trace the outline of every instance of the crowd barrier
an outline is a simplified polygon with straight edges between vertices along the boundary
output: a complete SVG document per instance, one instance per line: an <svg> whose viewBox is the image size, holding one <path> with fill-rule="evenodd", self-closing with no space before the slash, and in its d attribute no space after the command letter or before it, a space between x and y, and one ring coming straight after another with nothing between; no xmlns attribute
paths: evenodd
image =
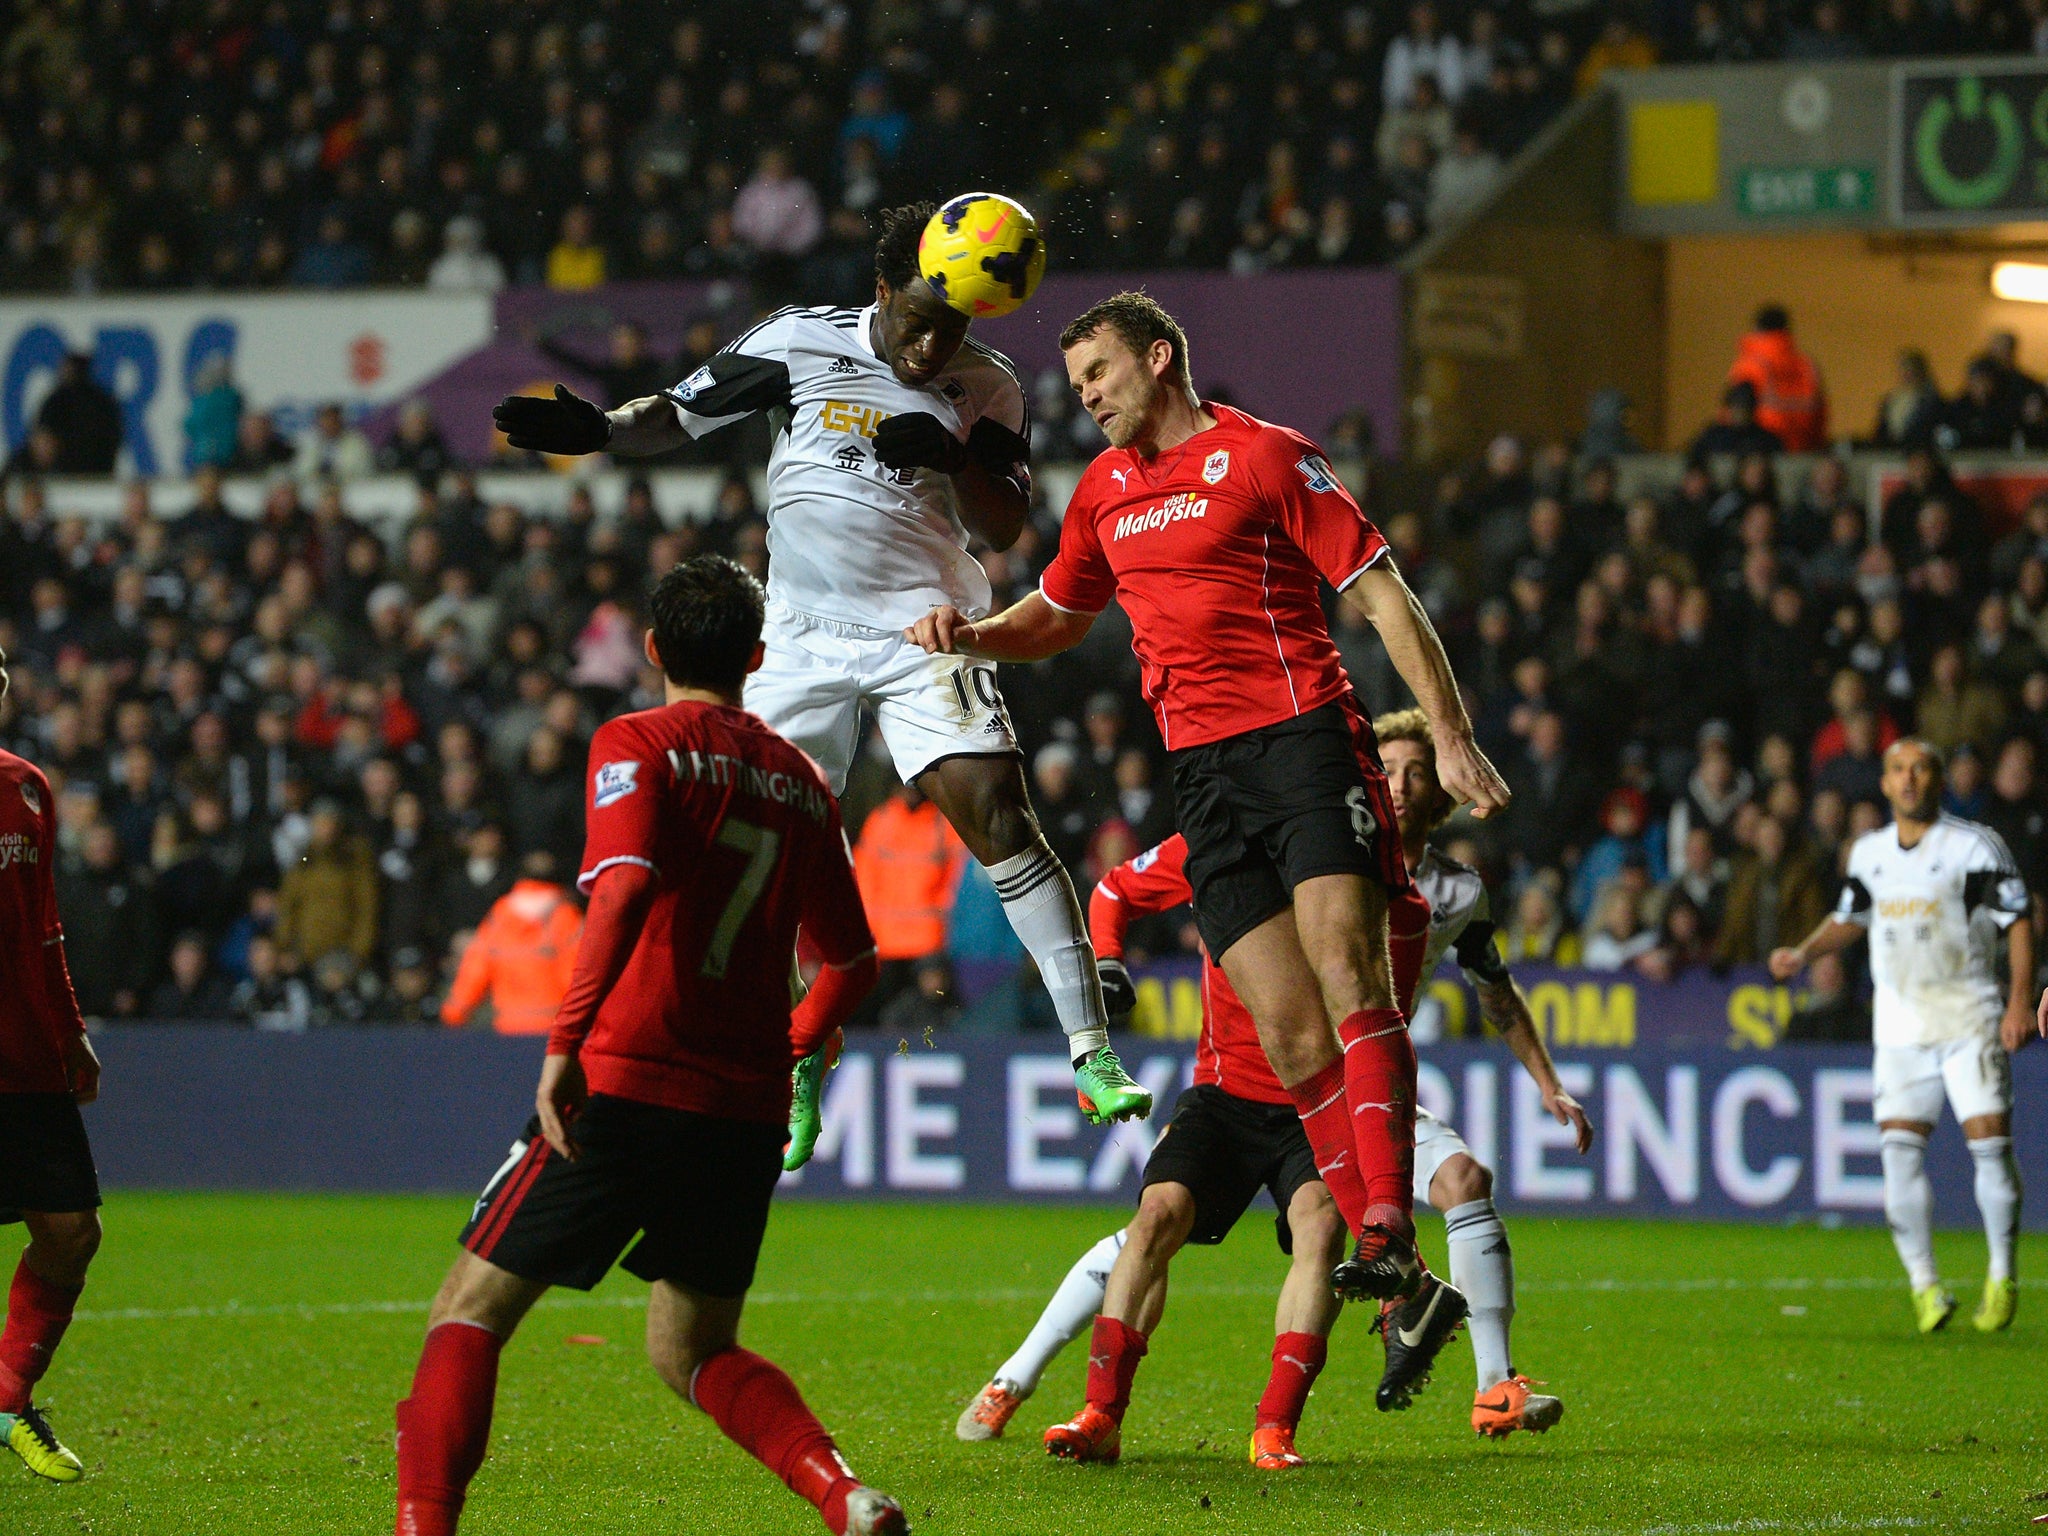
<svg viewBox="0 0 2048 1536"><path fill-rule="evenodd" d="M101 1032L105 1090L87 1118L109 1188L474 1191L499 1164L529 1115L542 1042L467 1033L359 1030L288 1036L200 1026L127 1026ZM1529 1078L1498 1044L1450 1043L1422 1049L1421 1102L1460 1128L1477 1157L1497 1170L1497 1197L1505 1209L1764 1220L1880 1220L1881 1197L1867 1049L1847 1046L1782 1047L1768 1052L1648 1045L1625 1051L1559 1051L1562 1075L1600 1127L1595 1149L1582 1158L1542 1108ZM827 1086L824 1133L812 1165L784 1184L798 1198L1115 1202L1132 1199L1163 1112L1194 1071L1190 1045L1129 1035L1118 1042L1128 1066L1162 1101L1153 1121L1091 1128L1076 1110L1068 1064L1056 1036L936 1036L934 1045L866 1036L855 1039ZM2016 1057L2018 1143L2026 1181L2048 1187L2048 1048ZM1974 1224L1969 1158L1953 1122L1944 1122L1929 1156L1942 1219ZM2048 1229L2048 1213L2036 1199L2026 1225Z"/></svg>

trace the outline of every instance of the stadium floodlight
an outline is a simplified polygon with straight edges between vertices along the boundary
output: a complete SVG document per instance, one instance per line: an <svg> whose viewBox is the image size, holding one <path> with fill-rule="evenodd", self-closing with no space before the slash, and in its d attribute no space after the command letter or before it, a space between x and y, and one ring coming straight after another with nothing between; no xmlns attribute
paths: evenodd
<svg viewBox="0 0 2048 1536"><path fill-rule="evenodd" d="M1990 283L1993 294L2002 299L2031 303L2048 303L2048 264L2014 261L2000 261L1993 265Z"/></svg>

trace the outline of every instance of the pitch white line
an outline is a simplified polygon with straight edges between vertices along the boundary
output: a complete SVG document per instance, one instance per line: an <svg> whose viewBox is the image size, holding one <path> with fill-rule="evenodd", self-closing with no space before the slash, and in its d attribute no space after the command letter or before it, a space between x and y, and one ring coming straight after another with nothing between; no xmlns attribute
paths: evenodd
<svg viewBox="0 0 2048 1536"><path fill-rule="evenodd" d="M1520 1282L1522 1294L1641 1294L1719 1292L1854 1292L1895 1289L1905 1284L1901 1278L1872 1276L1682 1277L1651 1280L1600 1279ZM173 1321L276 1317L316 1318L359 1315L426 1313L431 1302L426 1298L404 1300L255 1304L237 1302L162 1308L80 1309L73 1315L78 1322ZM1041 1300L1049 1289L1006 1287L968 1290L814 1291L759 1290L748 1294L749 1305L849 1306L983 1304ZM542 1309L633 1308L645 1305L645 1293L592 1296L557 1290L536 1304ZM1221 1298L1267 1297L1273 1293L1273 1285L1196 1285L1175 1285L1174 1294ZM2022 1281L2027 1289L2041 1289L2048 1281ZM1721 1528L1685 1527L1685 1531L1705 1532Z"/></svg>

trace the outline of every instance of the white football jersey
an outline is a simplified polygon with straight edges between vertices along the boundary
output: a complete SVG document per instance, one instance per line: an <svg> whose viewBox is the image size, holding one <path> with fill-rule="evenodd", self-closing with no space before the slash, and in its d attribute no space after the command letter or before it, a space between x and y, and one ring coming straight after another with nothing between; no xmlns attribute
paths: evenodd
<svg viewBox="0 0 2048 1536"><path fill-rule="evenodd" d="M884 418L911 412L929 413L965 442L978 422L991 424L973 438L984 466L1012 477L1028 493L1028 410L1016 373L1006 359L970 338L929 386L912 389L874 352L870 337L875 308L864 310L790 307L768 317L667 393L684 428L696 437L765 410L775 431L767 473L771 598L806 615L888 631L900 630L938 604L951 604L973 619L988 614L992 594L985 572L967 552L968 534L960 519L951 477L933 470L888 470L875 457L870 439Z"/></svg>
<svg viewBox="0 0 2048 1536"><path fill-rule="evenodd" d="M1896 824L1865 834L1853 845L1835 918L1869 929L1869 963L1874 984L1873 1041L1878 1047L1923 1046L1997 1031L2006 1001L1997 972L2001 932L2029 910L2028 892L2011 853L1997 833L1981 825L1943 814L1910 849L1900 846Z"/></svg>
<svg viewBox="0 0 2048 1536"><path fill-rule="evenodd" d="M1425 980L1434 974L1448 953L1454 953L1458 964L1475 985L1505 983L1510 976L1494 942L1495 926L1491 917L1489 897L1479 872L1429 845L1411 877L1431 909L1430 929L1420 976Z"/></svg>

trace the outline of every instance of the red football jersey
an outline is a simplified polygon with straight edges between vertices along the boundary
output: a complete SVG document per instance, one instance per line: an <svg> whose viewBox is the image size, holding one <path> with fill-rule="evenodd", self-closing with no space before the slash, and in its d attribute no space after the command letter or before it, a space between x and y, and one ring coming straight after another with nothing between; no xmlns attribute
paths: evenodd
<svg viewBox="0 0 2048 1536"><path fill-rule="evenodd" d="M644 865L658 877L654 901L625 969L600 1006L579 1054L592 1091L734 1119L782 1124L790 1106L790 973L799 923L829 964L844 965L874 948L854 878L838 806L812 759L741 708L686 702L616 718L598 729L590 748L587 841L579 887L587 892L604 869L623 862Z"/></svg>
<svg viewBox="0 0 2048 1536"><path fill-rule="evenodd" d="M1127 449L1107 449L1085 471L1067 508L1057 557L1041 578L1044 598L1065 611L1093 614L1118 599L1131 622L1145 690L1169 750L1201 745L1304 714L1346 694L1351 689L1321 609L1319 575L1341 590L1388 553L1385 541L1306 437L1225 406L1204 404L1219 424L1148 460Z"/></svg>
<svg viewBox="0 0 2048 1536"><path fill-rule="evenodd" d="M20 757L0 749L0 1093L59 1093L69 1091L63 1048L65 1037L83 1032L83 1021L63 962L61 931L54 881L55 845L55 801L42 771Z"/></svg>
<svg viewBox="0 0 2048 1536"><path fill-rule="evenodd" d="M1231 1096L1261 1103L1288 1104L1293 1100L1271 1070L1252 1018L1226 976L1205 951L1203 955L1203 1023L1198 1045L1195 1082L1218 1085ZM1092 942L1099 955L1116 959L1124 953L1124 932L1133 916L1164 911L1192 900L1192 891L1184 872L1187 847L1183 836L1177 834L1109 872L1098 884L1091 899L1089 921Z"/></svg>

